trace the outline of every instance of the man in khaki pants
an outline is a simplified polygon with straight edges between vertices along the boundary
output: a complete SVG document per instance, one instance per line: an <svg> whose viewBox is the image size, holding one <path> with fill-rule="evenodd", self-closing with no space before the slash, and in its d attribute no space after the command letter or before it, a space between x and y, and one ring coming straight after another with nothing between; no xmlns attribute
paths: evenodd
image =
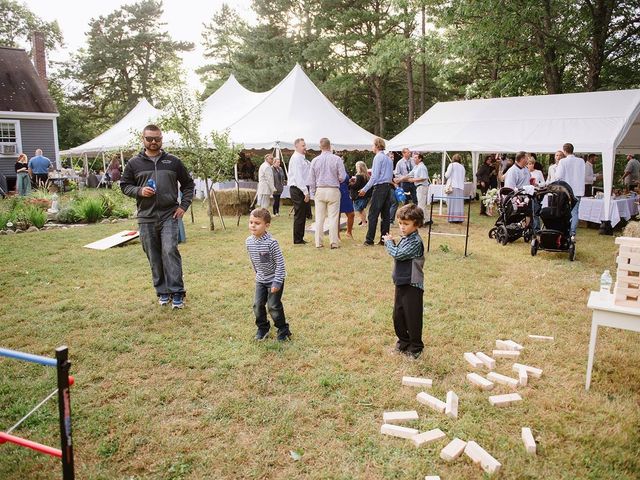
<svg viewBox="0 0 640 480"><path fill-rule="evenodd" d="M318 249L323 246L322 241L324 230L324 222L328 212L330 244L332 249L339 248L338 230L339 226L340 193L339 184L346 179L347 175L342 158L331 153L331 145L329 139L323 137L319 142L321 151L320 155L312 160L309 173L308 183L310 192L314 199L316 209L315 236L315 244Z"/></svg>

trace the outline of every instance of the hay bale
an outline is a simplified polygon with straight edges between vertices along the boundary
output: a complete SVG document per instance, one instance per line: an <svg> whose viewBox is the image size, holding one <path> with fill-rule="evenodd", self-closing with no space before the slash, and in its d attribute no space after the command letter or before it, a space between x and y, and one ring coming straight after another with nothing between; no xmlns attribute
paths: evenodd
<svg viewBox="0 0 640 480"><path fill-rule="evenodd" d="M623 231L623 236L628 237L632 237L636 238L640 237L640 222L634 221L630 221L626 226Z"/></svg>
<svg viewBox="0 0 640 480"><path fill-rule="evenodd" d="M215 190L215 193L219 208L223 216L235 216L238 212L238 206L240 206L240 212L243 216L250 212L250 206L256 194L256 189L247 189L241 188L239 191L239 199L238 196L238 191L235 189L231 189ZM212 201L214 208L214 213L218 214L215 210L215 204L212 197ZM205 196L204 202L207 201Z"/></svg>

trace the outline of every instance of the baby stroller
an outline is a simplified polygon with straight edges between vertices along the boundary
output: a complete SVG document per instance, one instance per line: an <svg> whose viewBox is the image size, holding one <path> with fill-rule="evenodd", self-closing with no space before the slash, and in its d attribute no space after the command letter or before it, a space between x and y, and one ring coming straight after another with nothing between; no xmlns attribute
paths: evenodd
<svg viewBox="0 0 640 480"><path fill-rule="evenodd" d="M508 187L504 187L499 190L498 205L498 212L499 214L494 227L488 232L489 238L495 238L498 243L505 245L518 239L523 237L525 242L529 242L533 238L532 217L533 198L522 189L514 190Z"/></svg>
<svg viewBox="0 0 640 480"><path fill-rule="evenodd" d="M531 255L535 256L539 250L559 252L568 252L570 261L575 260L575 241L571 240L570 234L571 220L571 212L577 200L574 196L570 185L563 181L557 181L537 190L535 194L536 199L542 206L539 214L543 227L534 236L531 242Z"/></svg>

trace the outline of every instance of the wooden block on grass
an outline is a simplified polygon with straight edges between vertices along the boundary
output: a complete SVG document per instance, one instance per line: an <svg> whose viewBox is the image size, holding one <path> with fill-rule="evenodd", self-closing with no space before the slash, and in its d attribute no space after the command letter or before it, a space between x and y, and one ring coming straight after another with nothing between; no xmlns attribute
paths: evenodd
<svg viewBox="0 0 640 480"><path fill-rule="evenodd" d="M459 399L457 395L452 391L448 391L446 398L446 404L445 413L448 417L453 418L458 418L458 407Z"/></svg>
<svg viewBox="0 0 640 480"><path fill-rule="evenodd" d="M465 352L464 354L464 358L473 368L477 368L483 365L483 363L474 353L470 352Z"/></svg>
<svg viewBox="0 0 640 480"><path fill-rule="evenodd" d="M486 367L490 369L491 370L495 369L496 363L495 359L492 358L482 352L476 352L476 357L480 359Z"/></svg>
<svg viewBox="0 0 640 480"><path fill-rule="evenodd" d="M432 388L432 381L431 379L416 377L406 376L402 376L402 385L406 386L419 387Z"/></svg>
<svg viewBox="0 0 640 480"><path fill-rule="evenodd" d="M383 420L385 424L394 424L408 421L417 420L419 419L417 411L414 410L410 411L392 411L383 413Z"/></svg>
<svg viewBox="0 0 640 480"><path fill-rule="evenodd" d="M401 438L410 439L419 433L419 431L415 429L391 424L384 424L381 426L380 433L383 434Z"/></svg>
<svg viewBox="0 0 640 480"><path fill-rule="evenodd" d="M499 407L507 406L515 402L522 401L522 397L517 393L511 393L513 394L495 395L489 397L489 401L491 405Z"/></svg>
<svg viewBox="0 0 640 480"><path fill-rule="evenodd" d="M483 390L490 390L494 388L494 383L488 380L476 373L468 373L467 378L471 383L477 386Z"/></svg>
<svg viewBox="0 0 640 480"><path fill-rule="evenodd" d="M536 445L531 429L527 427L523 427L521 435L523 442L525 446L526 452L532 455L536 455Z"/></svg>
<svg viewBox="0 0 640 480"><path fill-rule="evenodd" d="M528 375L535 378L539 378L541 377L543 372L541 369L533 367L518 363L514 363L513 366L513 371L517 373L520 369L524 369L526 370Z"/></svg>
<svg viewBox="0 0 640 480"><path fill-rule="evenodd" d="M446 434L439 429L434 429L429 431L417 434L411 438L411 439L417 447L424 445L446 438Z"/></svg>
<svg viewBox="0 0 640 480"><path fill-rule="evenodd" d="M437 398L430 395L424 392L421 392L417 394L416 398L418 402L428 406L437 411L444 414L446 407L446 403Z"/></svg>
<svg viewBox="0 0 640 480"><path fill-rule="evenodd" d="M493 357L500 358L515 358L519 357L520 353L520 351L514 350L493 350Z"/></svg>
<svg viewBox="0 0 640 480"><path fill-rule="evenodd" d="M524 348L525 347L520 344L511 340L506 340L506 343L512 348L506 348L508 349L520 351L524 349Z"/></svg>
<svg viewBox="0 0 640 480"><path fill-rule="evenodd" d="M436 476L431 476L431 475L429 476L425 476L425 480L441 480L440 477L441 476L434 475Z"/></svg>
<svg viewBox="0 0 640 480"><path fill-rule="evenodd" d="M491 475L495 474L501 469L501 464L477 443L473 441L469 441L466 446L464 452L475 463L480 465L485 472Z"/></svg>
<svg viewBox="0 0 640 480"><path fill-rule="evenodd" d="M526 386L528 383L528 375L526 369L522 368L521 367L518 371L519 381L519 385L522 386Z"/></svg>
<svg viewBox="0 0 640 480"><path fill-rule="evenodd" d="M458 438L454 438L448 445L441 450L440 457L442 459L445 461L450 462L456 459L461 455L464 450L466 446L466 442Z"/></svg>
<svg viewBox="0 0 640 480"><path fill-rule="evenodd" d="M553 342L554 341L554 337L553 336L533 335L528 335L528 338L533 339L531 340L547 341Z"/></svg>
<svg viewBox="0 0 640 480"><path fill-rule="evenodd" d="M509 386L513 388L517 387L519 384L519 380L514 378L503 375L496 372L489 372L487 375L487 379L493 382L498 383Z"/></svg>

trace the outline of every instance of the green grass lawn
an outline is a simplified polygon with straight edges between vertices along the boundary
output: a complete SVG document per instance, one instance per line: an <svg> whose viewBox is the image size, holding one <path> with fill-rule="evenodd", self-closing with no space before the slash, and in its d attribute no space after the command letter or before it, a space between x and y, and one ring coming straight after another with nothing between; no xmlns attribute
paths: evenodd
<svg viewBox="0 0 640 480"><path fill-rule="evenodd" d="M251 341L255 330L252 308L254 277L245 250L247 216L237 229L235 219L227 218L227 230L208 231L204 209L198 203L194 225L187 219L188 244L181 246L188 304L182 312L157 306L149 268L139 243L102 252L84 249L82 245L136 225L132 222L0 237L1 346L49 356L61 343L69 346L76 384L71 388L77 479L418 479L438 474L444 479L483 478L482 470L465 457L449 465L438 458L444 441L417 450L410 441L379 435L384 410L418 410L421 419L412 425L423 431L439 427L451 438L474 439L503 464L500 478L640 479L640 336L631 332L606 329L600 331L591 391L584 390L591 313L586 306L589 291L598 288L600 275L606 267L615 272L615 247L612 237L599 236L596 230L579 229L576 263L563 254L541 252L534 259L522 240L503 248L485 235L494 220L473 216L469 258L462 258L463 238L438 237L426 259L424 332L425 352L416 362L389 353L395 341L391 319L393 301L392 262L383 247L363 248L364 228L356 226L355 241L343 239L341 250L292 245L292 218L276 217L271 230L284 250L288 273L283 300L294 341L283 346L272 339L260 344ZM486 394L467 384L464 351L492 351L496 338L510 338L527 346L519 362L542 368L545 374L519 390L525 401L500 410L489 405ZM53 369L0 358L0 429L5 430L56 387ZM58 460L7 444L0 446L0 479L60 479ZM449 389L460 396L460 417L454 421L414 401L418 389L400 386L403 374L433 378L431 393L443 399ZM17 435L58 447L57 410L53 401L16 431ZM538 443L538 456L527 456L519 435L522 426L530 426ZM528 342L527 334L555 335L555 343ZM498 360L498 372L513 376L510 360ZM492 394L509 392L498 384ZM439 223L438 230L458 230ZM290 450L303 456L294 462Z"/></svg>

